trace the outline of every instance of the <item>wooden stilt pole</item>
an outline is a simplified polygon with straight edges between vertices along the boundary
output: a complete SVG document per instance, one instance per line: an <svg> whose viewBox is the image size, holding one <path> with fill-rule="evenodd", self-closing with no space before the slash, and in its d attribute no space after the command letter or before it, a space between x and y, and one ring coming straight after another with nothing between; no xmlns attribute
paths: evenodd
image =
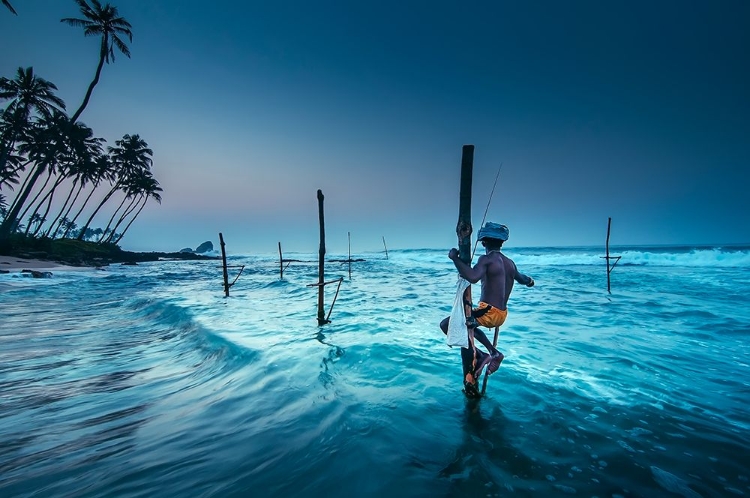
<svg viewBox="0 0 750 498"><path fill-rule="evenodd" d="M220 244L221 248L222 257L223 277L225 297L229 297L229 287L227 266L226 253L225 248L225 244L222 233L219 233Z"/></svg>
<svg viewBox="0 0 750 498"><path fill-rule="evenodd" d="M484 395L486 391L486 389L489 373L489 368L488 366L485 370L481 392L482 395ZM494 333L493 346L493 347L497 347L498 338L499 334L499 327L495 327Z"/></svg>
<svg viewBox="0 0 750 498"><path fill-rule="evenodd" d="M319 275L318 286L318 306L317 315L318 325L320 326L331 322L325 318L324 301L324 269L326 248L325 247L325 235L324 212L324 196L320 188L317 193L319 215L320 235L319 258L319 266L318 271Z"/></svg>
<svg viewBox="0 0 750 498"><path fill-rule="evenodd" d="M385 251L386 259L388 259L388 252L385 239L384 236L382 238L384 246Z"/></svg>
<svg viewBox="0 0 750 498"><path fill-rule="evenodd" d="M351 254L351 239L350 232L348 232L348 266L349 280L351 280L351 261L352 263Z"/></svg>
<svg viewBox="0 0 750 498"><path fill-rule="evenodd" d="M284 271L283 264L283 258L281 244L279 240L278 244L278 248L280 261L280 279L283 279L283 269Z"/></svg>
<svg viewBox="0 0 750 498"><path fill-rule="evenodd" d="M610 273L611 271L609 264L610 260L609 249L609 243L611 228L611 216L608 219L608 225L606 243L606 252L607 274L607 283L608 293L612 294L611 293Z"/></svg>
<svg viewBox="0 0 750 498"><path fill-rule="evenodd" d="M456 231L458 239L459 258L466 264L471 265L472 261L471 248L471 235L473 230L471 222L471 211L474 145L464 145L462 151L459 209L459 216ZM466 327L469 340L469 348L461 348L463 377L466 396L475 397L479 394L477 382L473 375L476 362L473 329ZM467 319L471 316L472 308L471 285L464 291L464 311Z"/></svg>
<svg viewBox="0 0 750 498"><path fill-rule="evenodd" d="M611 222L612 220L610 216L608 219L608 225L606 241L605 248L606 254L604 258L606 260L607 270L607 285L608 293L611 294L611 290L610 275L611 272L619 261L621 257L619 256L610 256L609 249L609 243L611 228ZM616 261L610 266L610 259L614 259Z"/></svg>

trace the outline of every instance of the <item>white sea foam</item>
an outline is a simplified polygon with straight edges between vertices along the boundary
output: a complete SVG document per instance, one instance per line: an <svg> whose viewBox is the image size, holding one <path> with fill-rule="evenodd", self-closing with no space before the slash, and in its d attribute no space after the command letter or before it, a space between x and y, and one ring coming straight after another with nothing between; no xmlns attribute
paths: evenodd
<svg viewBox="0 0 750 498"><path fill-rule="evenodd" d="M731 250L716 248L709 249L696 249L681 251L650 249L630 249L621 251L613 250L609 251L611 256L620 256L619 265L682 267L750 267L750 250ZM525 266L564 266L587 265L604 265L605 250L594 251L586 250L552 252L548 250L534 254L519 248L511 254L517 264Z"/></svg>

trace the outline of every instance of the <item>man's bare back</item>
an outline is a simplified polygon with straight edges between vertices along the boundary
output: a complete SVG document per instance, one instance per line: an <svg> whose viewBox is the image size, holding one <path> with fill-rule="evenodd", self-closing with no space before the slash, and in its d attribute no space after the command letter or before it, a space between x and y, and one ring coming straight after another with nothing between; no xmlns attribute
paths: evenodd
<svg viewBox="0 0 750 498"><path fill-rule="evenodd" d="M461 275L471 283L481 282L482 290L480 300L501 310L506 310L508 301L515 281L530 287L534 285L532 278L519 273L514 262L498 250L489 250L477 260L477 264L472 268L465 264L459 259L457 250L453 249L449 254Z"/></svg>

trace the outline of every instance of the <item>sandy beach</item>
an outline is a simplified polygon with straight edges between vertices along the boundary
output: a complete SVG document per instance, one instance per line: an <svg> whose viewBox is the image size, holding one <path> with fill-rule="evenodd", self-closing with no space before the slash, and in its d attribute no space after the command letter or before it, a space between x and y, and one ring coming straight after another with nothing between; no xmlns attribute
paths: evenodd
<svg viewBox="0 0 750 498"><path fill-rule="evenodd" d="M90 269L90 267L77 267L64 265L54 262L34 259L30 259L11 256L0 256L0 270L5 270L11 273L15 273L20 272L25 269L39 271L80 271Z"/></svg>
<svg viewBox="0 0 750 498"><path fill-rule="evenodd" d="M14 287L8 283L12 280L16 281L18 277L14 278L14 274L19 274L26 270L30 270L42 272L50 272L54 275L57 271L84 271L91 270L93 267L77 267L65 265L50 261L17 257L13 256L0 256L0 292L6 292ZM11 277L6 282L4 278Z"/></svg>

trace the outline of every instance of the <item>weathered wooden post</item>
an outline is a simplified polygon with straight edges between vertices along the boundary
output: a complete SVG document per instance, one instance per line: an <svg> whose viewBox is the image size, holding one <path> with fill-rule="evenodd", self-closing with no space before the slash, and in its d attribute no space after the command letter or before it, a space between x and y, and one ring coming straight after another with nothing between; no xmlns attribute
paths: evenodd
<svg viewBox="0 0 750 498"><path fill-rule="evenodd" d="M470 267L472 262L471 247L471 235L473 230L471 222L471 211L474 145L464 145L462 151L459 209L459 216L456 231L458 239L459 258ZM466 387L478 394L477 381L474 377L475 353L473 328L466 327L469 340L469 348L461 348L461 353L464 383L466 395L470 395ZM464 312L467 319L471 317L472 307L471 286L469 285L464 293ZM467 387L467 383L472 385Z"/></svg>
<svg viewBox="0 0 750 498"><path fill-rule="evenodd" d="M325 262L324 260L326 251L325 244L324 202L324 196L320 188L317 192L320 232L319 260L318 271L318 309L317 314L318 326L323 325L330 322L325 318L324 301L324 266Z"/></svg>
<svg viewBox="0 0 750 498"><path fill-rule="evenodd" d="M349 278L351 281L351 261L352 263L351 254L351 241L350 232L348 232L348 268Z"/></svg>
<svg viewBox="0 0 750 498"><path fill-rule="evenodd" d="M382 238L384 246L385 251L386 259L388 259L388 252L385 239L384 236Z"/></svg>
<svg viewBox="0 0 750 498"><path fill-rule="evenodd" d="M244 270L245 265L227 265L226 253L225 248L225 244L222 233L219 233L220 244L221 248L222 256L223 282L224 287L225 297L229 297L229 290L237 281ZM239 272L231 284L228 281L228 268L240 268Z"/></svg>
<svg viewBox="0 0 750 498"><path fill-rule="evenodd" d="M228 277L227 262L226 257L225 244L222 233L219 233L220 244L221 248L222 258L223 278L225 297L229 297L229 286Z"/></svg>
<svg viewBox="0 0 750 498"><path fill-rule="evenodd" d="M279 240L278 244L278 248L280 261L280 279L283 279L283 271L284 270L283 263L283 257L282 252L281 243Z"/></svg>
<svg viewBox="0 0 750 498"><path fill-rule="evenodd" d="M622 256L610 256L609 251L609 243L611 227L611 222L612 220L610 216L608 219L608 225L606 241L605 248L606 252L606 256L603 258L606 260L607 268L607 285L608 293L612 294L611 293L610 274L611 272L619 261ZM610 266L610 259L614 259L616 261Z"/></svg>

